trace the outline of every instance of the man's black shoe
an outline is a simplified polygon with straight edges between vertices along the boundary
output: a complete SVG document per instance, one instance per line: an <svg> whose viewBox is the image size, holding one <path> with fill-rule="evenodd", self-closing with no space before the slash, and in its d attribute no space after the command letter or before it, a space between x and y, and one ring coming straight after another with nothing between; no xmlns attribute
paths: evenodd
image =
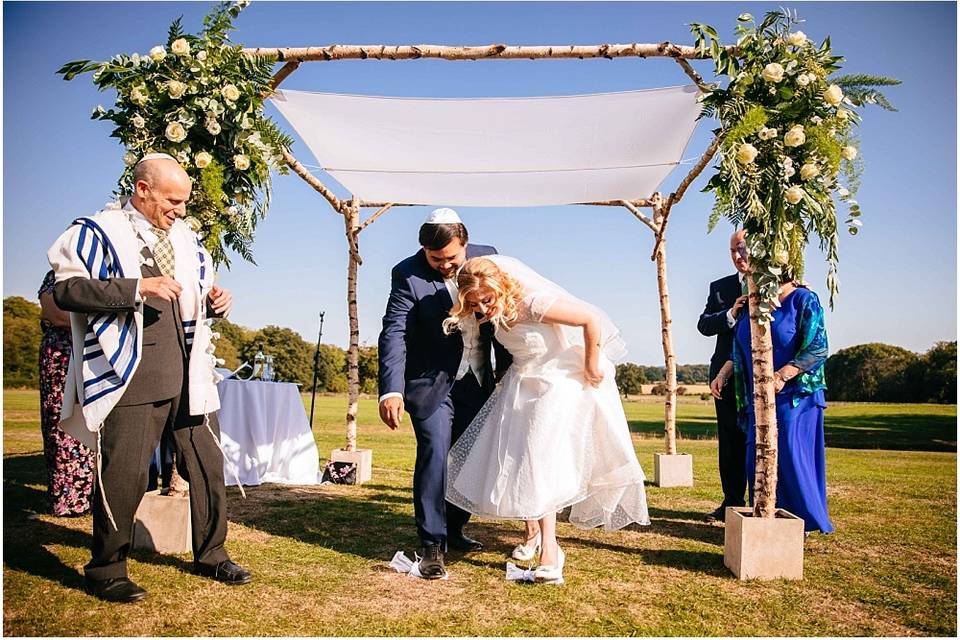
<svg viewBox="0 0 960 640"><path fill-rule="evenodd" d="M421 550L421 556L419 568L421 575L426 579L442 579L446 574L443 553L438 544L426 544Z"/></svg>
<svg viewBox="0 0 960 640"><path fill-rule="evenodd" d="M107 602L130 603L142 600L148 593L126 577L101 580L97 580L86 577L85 582L86 591L91 595Z"/></svg>
<svg viewBox="0 0 960 640"><path fill-rule="evenodd" d="M705 517L706 522L724 522L725 518L725 508L721 506L709 513Z"/></svg>
<svg viewBox="0 0 960 640"><path fill-rule="evenodd" d="M483 545L480 541L470 538L462 533L448 535L447 542L448 548L461 552L475 552L483 550Z"/></svg>
<svg viewBox="0 0 960 640"><path fill-rule="evenodd" d="M230 560L226 560L215 565L210 565L194 563L195 572L201 575L231 585L239 585L246 584L252 581L252 576L249 571L244 569Z"/></svg>

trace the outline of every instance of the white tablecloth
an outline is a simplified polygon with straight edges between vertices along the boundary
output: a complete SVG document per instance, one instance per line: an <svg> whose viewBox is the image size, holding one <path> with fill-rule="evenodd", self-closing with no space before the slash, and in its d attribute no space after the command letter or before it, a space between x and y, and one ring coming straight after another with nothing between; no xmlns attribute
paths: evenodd
<svg viewBox="0 0 960 640"><path fill-rule="evenodd" d="M225 480L227 485L237 485L234 469L239 470L239 478L243 485L258 485L262 483L305 484L319 484L319 453L305 413L298 387L291 383L233 380L222 380L218 385L221 404L219 415L221 435L225 456Z"/></svg>

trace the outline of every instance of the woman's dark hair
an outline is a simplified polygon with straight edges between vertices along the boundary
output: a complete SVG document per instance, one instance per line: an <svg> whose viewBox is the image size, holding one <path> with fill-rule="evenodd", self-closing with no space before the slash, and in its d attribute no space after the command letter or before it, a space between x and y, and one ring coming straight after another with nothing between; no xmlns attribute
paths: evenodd
<svg viewBox="0 0 960 640"><path fill-rule="evenodd" d="M421 246L428 250L436 251L445 247L455 238L459 239L462 245L467 245L468 241L468 233L466 228L462 223L444 224L438 224L428 223L422 225L419 232L419 241Z"/></svg>

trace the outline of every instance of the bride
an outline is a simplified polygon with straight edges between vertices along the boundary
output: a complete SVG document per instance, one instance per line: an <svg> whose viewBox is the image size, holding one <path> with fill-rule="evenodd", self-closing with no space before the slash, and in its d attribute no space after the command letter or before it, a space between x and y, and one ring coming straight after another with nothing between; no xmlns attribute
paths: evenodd
<svg viewBox="0 0 960 640"><path fill-rule="evenodd" d="M448 459L447 500L472 513L495 518L521 519L539 524L541 555L533 576L538 583L563 584L564 553L556 541L556 512L572 506L569 522L584 529L602 526L611 531L632 523L649 524L642 469L636 458L616 384L613 360L626 352L618 330L603 312L569 294L516 259L496 255L467 260L458 276L459 297L443 327L451 334L465 317L475 313L494 325L496 339L513 355L513 364L483 408L451 450Z"/></svg>

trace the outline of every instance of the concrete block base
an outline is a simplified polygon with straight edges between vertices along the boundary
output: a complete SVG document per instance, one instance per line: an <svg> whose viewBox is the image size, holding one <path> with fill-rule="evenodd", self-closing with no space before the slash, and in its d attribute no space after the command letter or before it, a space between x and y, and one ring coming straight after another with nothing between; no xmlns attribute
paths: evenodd
<svg viewBox="0 0 960 640"><path fill-rule="evenodd" d="M754 517L750 507L727 507L725 517L724 563L740 580L753 579L771 580L776 579L799 580L803 578L804 520L782 509L778 509L774 518Z"/></svg>
<svg viewBox="0 0 960 640"><path fill-rule="evenodd" d="M372 476L372 449L357 449L353 451L348 451L341 449L336 449L331 452L330 460L337 462L346 462L355 463L357 466L356 484L361 484L371 480Z"/></svg>
<svg viewBox="0 0 960 640"><path fill-rule="evenodd" d="M191 519L188 496L162 496L157 490L145 494L135 514L133 544L134 548L151 550L159 553L172 554L188 553L192 551L191 527Z"/></svg>
<svg viewBox="0 0 960 640"><path fill-rule="evenodd" d="M693 487L693 468L692 455L686 454L665 454L659 453L654 455L654 483L660 487Z"/></svg>

